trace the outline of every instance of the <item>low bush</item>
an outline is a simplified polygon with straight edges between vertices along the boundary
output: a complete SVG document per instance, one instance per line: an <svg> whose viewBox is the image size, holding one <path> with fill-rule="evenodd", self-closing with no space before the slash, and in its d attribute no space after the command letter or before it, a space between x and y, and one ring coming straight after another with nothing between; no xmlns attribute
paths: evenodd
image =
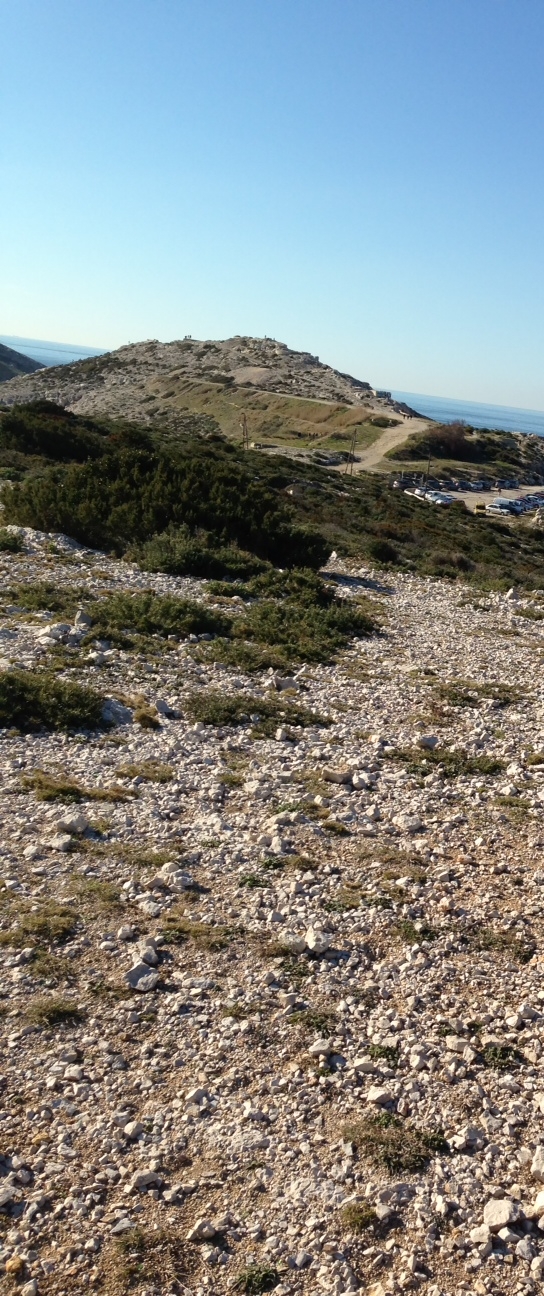
<svg viewBox="0 0 544 1296"><path fill-rule="evenodd" d="M0 528L0 552L20 553L24 547L22 537L16 533L11 532L4 528Z"/></svg>
<svg viewBox="0 0 544 1296"><path fill-rule="evenodd" d="M251 1264L239 1275L234 1284L234 1289L244 1293L248 1296L258 1296L262 1293L273 1291L280 1283L280 1276L277 1270L268 1265Z"/></svg>
<svg viewBox="0 0 544 1296"><path fill-rule="evenodd" d="M134 594L118 592L94 603L90 610L92 618L91 638L99 637L129 646L133 635L148 635L159 634L165 637L170 634L182 638L192 634L210 634L226 635L231 631L232 622L230 618L196 601L169 596L161 596L148 592Z"/></svg>
<svg viewBox="0 0 544 1296"><path fill-rule="evenodd" d="M85 544L123 554L130 547L143 545L171 529L186 528L191 535L205 527L218 549L236 545L262 559L285 566L300 565L317 569L325 562L332 547L318 531L297 522L292 508L278 492L259 479L236 449L224 442L204 442L194 438L166 446L133 428L132 444L115 444L112 435L100 460L100 473L93 462L50 467L20 483L15 483L5 498L5 521L68 534Z"/></svg>
<svg viewBox="0 0 544 1296"><path fill-rule="evenodd" d="M184 706L186 713L191 720L214 726L235 726L253 721L259 732L271 737L279 725L308 727L314 725L319 726L328 725L330 721L307 708L287 701L281 695L263 698L249 694L230 695L211 690L202 690L191 694L185 699Z"/></svg>
<svg viewBox="0 0 544 1296"><path fill-rule="evenodd" d="M376 630L376 624L366 612L351 603L338 601L326 608L287 598L280 602L265 600L256 603L234 621L232 635L260 644L283 648L290 662L328 662L340 648L345 647L352 637L366 637Z"/></svg>
<svg viewBox="0 0 544 1296"><path fill-rule="evenodd" d="M63 681L45 672L28 672L21 670L9 670L0 673L0 728L14 728L24 732L31 732L43 729L55 731L84 729L91 730L108 727L102 716L105 699L92 690L69 681Z"/></svg>
<svg viewBox="0 0 544 1296"><path fill-rule="evenodd" d="M206 534L191 536L186 527L177 530L169 530L153 537L143 545L129 553L129 557L136 561L142 570L150 572L162 572L177 576L191 575L202 578L220 579L226 577L243 581L266 569L267 564L249 552L239 549L233 545L217 546L212 536Z"/></svg>
<svg viewBox="0 0 544 1296"><path fill-rule="evenodd" d="M12 586L2 592L2 602L22 607L25 611L36 612L46 610L56 613L66 618L72 618L83 600L89 600L88 591L83 588L63 587L48 581L36 581Z"/></svg>

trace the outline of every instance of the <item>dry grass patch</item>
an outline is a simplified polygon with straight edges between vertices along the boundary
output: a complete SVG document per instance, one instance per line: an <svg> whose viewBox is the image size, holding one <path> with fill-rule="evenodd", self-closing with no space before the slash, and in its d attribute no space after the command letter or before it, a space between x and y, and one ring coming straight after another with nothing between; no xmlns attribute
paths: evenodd
<svg viewBox="0 0 544 1296"><path fill-rule="evenodd" d="M148 760L139 763L127 764L118 767L116 771L117 776L132 779L139 778L145 781L161 783L165 783L171 780L173 776L173 771L171 766L162 763L158 761Z"/></svg>
<svg viewBox="0 0 544 1296"><path fill-rule="evenodd" d="M7 916L16 915L15 924L7 930L0 931L0 946L12 946L18 948L43 944L50 945L61 944L73 935L77 922L77 917L72 908L53 902L46 903L32 910L28 907L20 908L21 902L13 901Z"/></svg>
<svg viewBox="0 0 544 1296"><path fill-rule="evenodd" d="M85 1012L77 1006L73 1000L50 997L37 997L26 1006L24 1014L27 1021L32 1024L49 1028L61 1025L72 1025L77 1024L84 1020Z"/></svg>
<svg viewBox="0 0 544 1296"><path fill-rule="evenodd" d="M371 1115L344 1127L343 1132L344 1137L355 1144L362 1154L368 1158L374 1165L387 1169L391 1174L406 1173L415 1173L424 1169L435 1155L449 1152L449 1146L441 1132L426 1132L408 1124L397 1117L385 1112L378 1115Z"/></svg>
<svg viewBox="0 0 544 1296"><path fill-rule="evenodd" d="M113 785L112 787L90 789L83 786L68 776L56 775L40 769L35 769L31 775L24 776L21 780L21 787L25 790L33 790L38 800L49 802L59 801L67 803L79 803L88 801L116 803L123 802L137 795L134 791Z"/></svg>
<svg viewBox="0 0 544 1296"><path fill-rule="evenodd" d="M234 934L231 930L227 928L191 920L182 912L170 910L165 917L162 933L167 944L184 944L191 941L199 948L212 952L218 952L228 947Z"/></svg>
<svg viewBox="0 0 544 1296"><path fill-rule="evenodd" d="M146 1231L141 1227L136 1227L111 1240L104 1248L99 1273L99 1289L111 1296L124 1296L150 1287L159 1291L178 1290L185 1287L188 1279L193 1276L198 1262L198 1253L188 1246L178 1233L166 1228Z"/></svg>

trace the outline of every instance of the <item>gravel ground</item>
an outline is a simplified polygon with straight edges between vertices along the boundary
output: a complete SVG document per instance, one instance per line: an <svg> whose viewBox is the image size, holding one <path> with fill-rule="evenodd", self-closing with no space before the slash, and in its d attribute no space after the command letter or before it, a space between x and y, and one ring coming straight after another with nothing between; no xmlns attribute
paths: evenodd
<svg viewBox="0 0 544 1296"><path fill-rule="evenodd" d="M81 643L81 629L4 603L0 624L2 668L50 666L104 694L117 724L102 734L50 735L1 731L0 966L0 1258L6 1290L51 1296L91 1290L152 1296L273 1290L281 1294L365 1292L522 1293L539 1290L544 1272L544 994L541 929L544 906L544 701L539 669L544 640L536 602L408 576L390 577L336 563L328 571L348 599L365 590L378 608L383 632L351 646L333 666L302 668L290 682L296 699L333 723L262 739L251 723L217 729L184 719L184 698L196 689L261 696L286 684L269 673L250 678L198 660L198 644L156 640L140 653ZM0 556L4 586L41 579L98 592L145 588L207 599L206 582L154 576L56 537L25 531L25 553ZM79 802L41 799L36 771L79 784ZM141 728L133 716L144 703L157 728Z"/></svg>

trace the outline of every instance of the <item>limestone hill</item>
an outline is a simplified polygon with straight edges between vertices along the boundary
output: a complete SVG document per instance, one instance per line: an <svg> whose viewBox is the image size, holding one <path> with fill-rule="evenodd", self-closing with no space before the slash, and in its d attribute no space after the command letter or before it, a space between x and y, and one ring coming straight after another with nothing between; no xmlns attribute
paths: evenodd
<svg viewBox="0 0 544 1296"><path fill-rule="evenodd" d="M392 419L401 423L411 411L385 393L376 392L369 384L335 370L307 352L297 352L269 338L237 337L218 342L187 339L164 344L154 340L126 346L101 356L53 368L14 381L2 393L4 403L12 404L46 397L82 415L119 416L141 422L182 427L187 414L200 414L216 422L227 436L239 439L245 415L249 438L268 447L297 448L319 442L322 449L347 453L355 428L359 445L369 446Z"/></svg>
<svg viewBox="0 0 544 1296"><path fill-rule="evenodd" d="M25 375L30 375L43 368L39 363L27 356L0 343L0 382L3 383L13 379Z"/></svg>

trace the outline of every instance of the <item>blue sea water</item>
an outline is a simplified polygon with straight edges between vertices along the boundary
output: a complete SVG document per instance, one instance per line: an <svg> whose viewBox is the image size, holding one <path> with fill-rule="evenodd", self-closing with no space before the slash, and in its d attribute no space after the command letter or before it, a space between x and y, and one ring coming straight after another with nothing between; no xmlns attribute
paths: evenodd
<svg viewBox="0 0 544 1296"><path fill-rule="evenodd" d="M535 410L474 402L426 395L410 392L391 391L394 398L405 402L424 416L446 423L460 420L475 427L483 427L534 434L544 437L544 412Z"/></svg>
<svg viewBox="0 0 544 1296"><path fill-rule="evenodd" d="M104 354L105 348L92 348L70 344L65 344L11 336L0 335L0 343L28 356L44 366L50 367L62 364L67 364L94 356Z"/></svg>

